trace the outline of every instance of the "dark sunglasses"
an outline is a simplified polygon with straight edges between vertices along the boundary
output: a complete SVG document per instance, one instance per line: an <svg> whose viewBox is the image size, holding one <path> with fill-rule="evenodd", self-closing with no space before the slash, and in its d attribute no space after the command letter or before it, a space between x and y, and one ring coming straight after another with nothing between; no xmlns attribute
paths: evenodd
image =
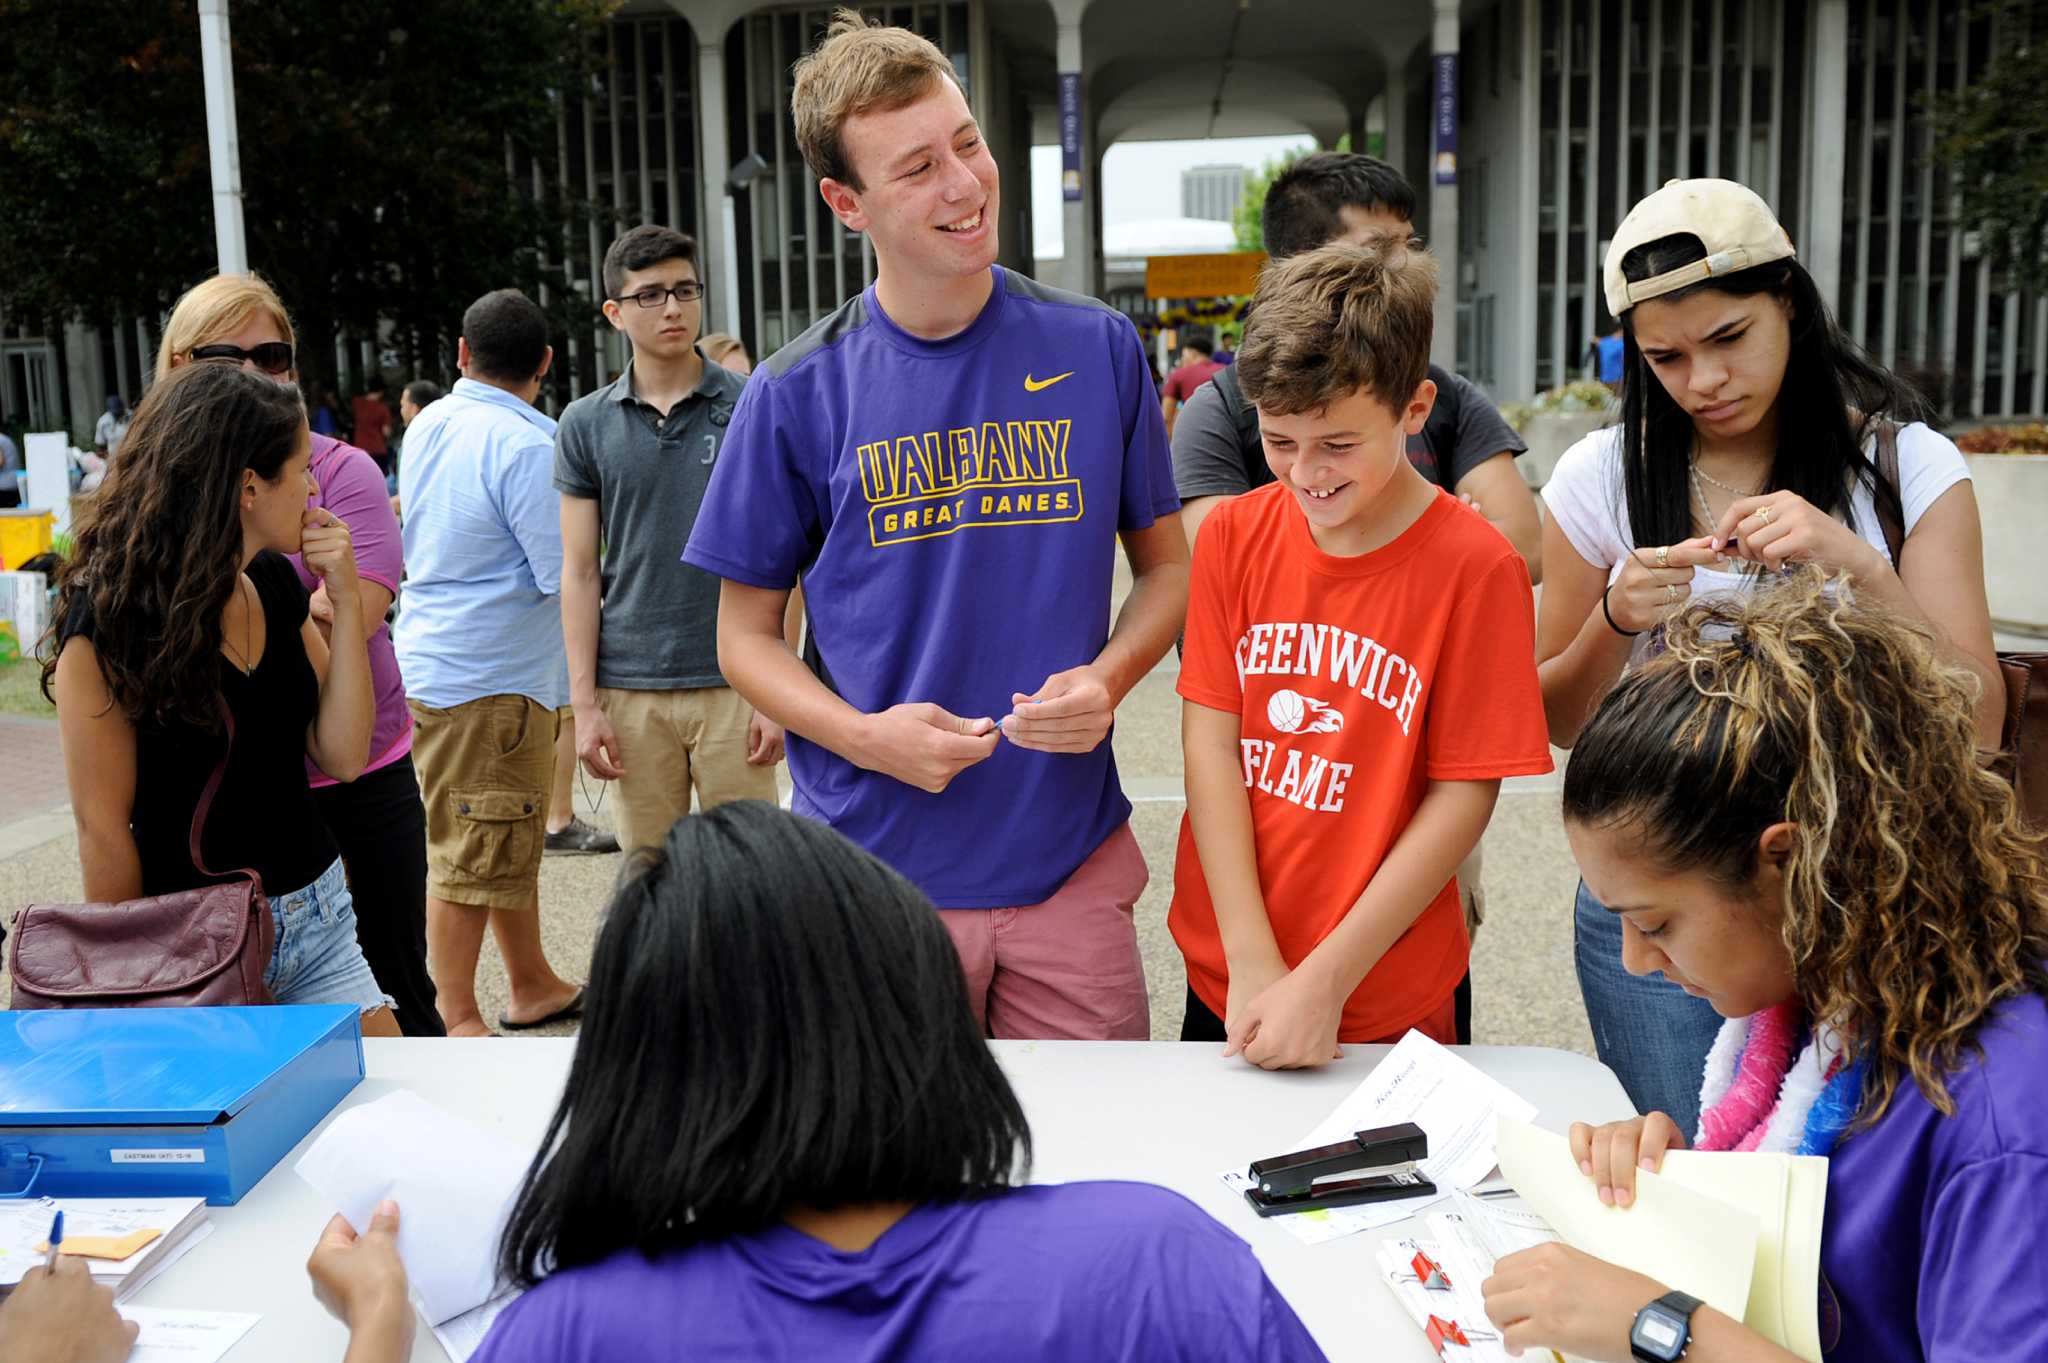
<svg viewBox="0 0 2048 1363"><path fill-rule="evenodd" d="M247 349L230 344L212 344L196 347L190 351L190 358L195 361L212 360L229 360L238 363L249 362L268 374L279 375L291 372L294 367L294 349L290 344L283 342L266 342Z"/></svg>

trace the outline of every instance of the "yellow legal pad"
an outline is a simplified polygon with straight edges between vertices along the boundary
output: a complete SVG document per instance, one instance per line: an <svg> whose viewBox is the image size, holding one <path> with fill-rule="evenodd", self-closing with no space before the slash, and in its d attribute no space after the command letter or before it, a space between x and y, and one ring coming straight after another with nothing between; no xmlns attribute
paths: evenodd
<svg viewBox="0 0 2048 1363"><path fill-rule="evenodd" d="M106 1237L67 1237L61 1242L59 1254L88 1258L122 1262L162 1236L162 1230L140 1229L118 1238ZM45 1241L35 1246L35 1253L47 1253L49 1244Z"/></svg>

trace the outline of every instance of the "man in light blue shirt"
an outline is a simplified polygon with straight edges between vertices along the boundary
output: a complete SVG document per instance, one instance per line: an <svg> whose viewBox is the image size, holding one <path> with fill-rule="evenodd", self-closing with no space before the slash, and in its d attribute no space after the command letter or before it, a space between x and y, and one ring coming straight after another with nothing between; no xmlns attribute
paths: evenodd
<svg viewBox="0 0 2048 1363"><path fill-rule="evenodd" d="M427 813L429 962L448 1035L490 1035L475 1000L474 973L487 925L496 937L508 974L510 1005L498 1027L519 1030L577 1016L582 992L555 974L542 949L538 920L538 878L561 707L569 696L560 615L562 540L552 475L555 423L533 406L552 359L545 316L526 296L508 288L481 297L464 315L458 359L463 378L409 427L399 481L408 582L393 639L415 726L414 753Z"/></svg>

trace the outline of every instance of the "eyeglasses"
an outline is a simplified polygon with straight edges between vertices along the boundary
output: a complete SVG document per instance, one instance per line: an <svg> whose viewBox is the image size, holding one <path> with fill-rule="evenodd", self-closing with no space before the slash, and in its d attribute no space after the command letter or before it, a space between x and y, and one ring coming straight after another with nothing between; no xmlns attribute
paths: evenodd
<svg viewBox="0 0 2048 1363"><path fill-rule="evenodd" d="M615 297L609 300L616 303L632 302L643 310L664 307L671 294L680 302L686 303L699 300L706 294L705 285L696 281L684 281L670 288L651 286L622 297Z"/></svg>
<svg viewBox="0 0 2048 1363"><path fill-rule="evenodd" d="M248 362L270 375L280 375L293 371L295 359L293 346L284 342L266 342L247 349L230 344L213 344L196 347L190 351L190 358L195 361L212 360L229 360L237 363Z"/></svg>

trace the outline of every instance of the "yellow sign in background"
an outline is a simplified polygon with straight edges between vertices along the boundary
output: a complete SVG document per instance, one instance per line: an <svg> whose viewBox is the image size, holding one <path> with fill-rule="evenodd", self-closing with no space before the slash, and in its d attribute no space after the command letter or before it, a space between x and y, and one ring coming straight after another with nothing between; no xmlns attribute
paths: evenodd
<svg viewBox="0 0 2048 1363"><path fill-rule="evenodd" d="M1204 298L1250 295L1255 291L1258 275L1268 258L1263 251L1214 254L1158 256L1146 258L1146 296L1151 299Z"/></svg>

